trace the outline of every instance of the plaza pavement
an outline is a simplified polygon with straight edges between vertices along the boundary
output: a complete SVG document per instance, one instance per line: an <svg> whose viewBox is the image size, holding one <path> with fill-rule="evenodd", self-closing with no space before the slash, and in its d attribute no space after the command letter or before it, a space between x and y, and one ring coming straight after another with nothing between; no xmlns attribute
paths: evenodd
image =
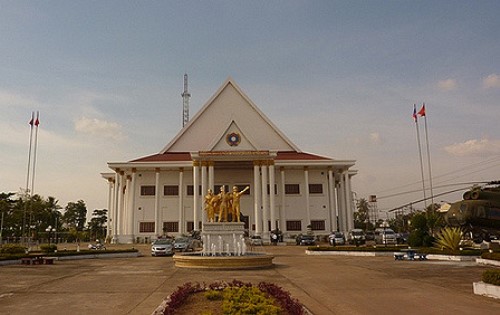
<svg viewBox="0 0 500 315"><path fill-rule="evenodd" d="M265 246L257 249L275 255L274 268L259 270L229 271L212 271L175 268L171 257L150 257L148 245L138 245L144 257L58 261L53 265L28 266L22 265L0 266L0 314L151 314L164 298L185 282L209 283L222 280L229 281L236 279L257 284L262 281L275 283L288 291L301 302L315 315L334 314L500 314L500 300L479 296L473 294L472 282L480 280L483 271L491 267L479 266L474 263L433 261L394 261L392 257L306 256L305 247L291 246Z"/></svg>

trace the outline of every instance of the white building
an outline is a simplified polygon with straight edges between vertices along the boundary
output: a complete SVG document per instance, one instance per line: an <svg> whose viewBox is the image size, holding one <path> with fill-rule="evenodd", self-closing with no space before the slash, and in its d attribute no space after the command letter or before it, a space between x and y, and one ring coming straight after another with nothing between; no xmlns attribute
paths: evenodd
<svg viewBox="0 0 500 315"><path fill-rule="evenodd" d="M262 235L266 240L270 230L279 229L286 235L291 236L306 232L309 224L316 234L328 234L333 230L348 231L354 227L353 213L354 205L351 189L351 178L357 172L349 169L355 165L355 160L337 160L327 157L303 152L284 135L256 106L233 81L230 77L177 135L159 153L126 162L109 162L108 166L114 172L101 174L109 182L108 221L108 234L114 242L127 243L154 238L165 233L172 235L187 234L193 230L201 230L206 218L203 208L204 196L209 188L217 193L221 185L225 185L227 191L236 185L240 190L247 186L251 187L241 198L241 212L245 226L251 234Z"/></svg>

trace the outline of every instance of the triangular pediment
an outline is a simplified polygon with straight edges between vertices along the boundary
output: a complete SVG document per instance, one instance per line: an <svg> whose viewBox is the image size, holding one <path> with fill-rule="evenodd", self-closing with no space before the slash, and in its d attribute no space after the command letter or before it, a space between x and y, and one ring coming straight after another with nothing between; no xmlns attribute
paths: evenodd
<svg viewBox="0 0 500 315"><path fill-rule="evenodd" d="M224 130L224 131L216 141L214 141L214 145L211 147L210 151L235 151L239 150L250 151L254 151L258 150L256 146L253 145L250 139L252 135L246 135L238 126L235 121L231 121L227 129Z"/></svg>
<svg viewBox="0 0 500 315"><path fill-rule="evenodd" d="M229 77L218 90L191 120L160 153L175 152L216 151L239 150L263 150L286 151L299 151L297 147L264 115Z"/></svg>

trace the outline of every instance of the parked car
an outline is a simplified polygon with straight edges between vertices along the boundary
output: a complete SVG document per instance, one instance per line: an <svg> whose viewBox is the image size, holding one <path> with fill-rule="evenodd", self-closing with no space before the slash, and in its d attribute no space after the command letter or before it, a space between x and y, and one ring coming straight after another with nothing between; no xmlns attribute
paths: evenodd
<svg viewBox="0 0 500 315"><path fill-rule="evenodd" d="M250 245L255 246L262 246L263 244L263 242L261 236L253 235L255 236L251 236L249 240L250 240Z"/></svg>
<svg viewBox="0 0 500 315"><path fill-rule="evenodd" d="M156 239L152 244L151 251L151 255L154 256L167 256L172 255L174 254L173 243L171 239Z"/></svg>
<svg viewBox="0 0 500 315"><path fill-rule="evenodd" d="M178 237L180 238L175 238L174 243L174 249L180 251L188 251L193 249L192 242L193 242L192 238L186 237Z"/></svg>
<svg viewBox="0 0 500 315"><path fill-rule="evenodd" d="M346 240L345 237L344 233L340 232L332 232L328 237L329 244L332 246L339 245L344 245Z"/></svg>
<svg viewBox="0 0 500 315"><path fill-rule="evenodd" d="M303 235L301 234L297 236L296 240L296 244L299 245L314 245L315 243L315 237L311 235Z"/></svg>
<svg viewBox="0 0 500 315"><path fill-rule="evenodd" d="M361 244L365 244L366 240L364 231L361 229L354 229L349 232L349 238L348 236L349 242L350 244L354 244L358 245Z"/></svg>
<svg viewBox="0 0 500 315"><path fill-rule="evenodd" d="M397 241L396 234L392 229L388 228L382 229L384 228L379 228L375 230L375 240L376 244L392 245L396 245Z"/></svg>
<svg viewBox="0 0 500 315"><path fill-rule="evenodd" d="M366 240L373 240L371 241L375 240L375 232L371 230L365 232L365 236Z"/></svg>

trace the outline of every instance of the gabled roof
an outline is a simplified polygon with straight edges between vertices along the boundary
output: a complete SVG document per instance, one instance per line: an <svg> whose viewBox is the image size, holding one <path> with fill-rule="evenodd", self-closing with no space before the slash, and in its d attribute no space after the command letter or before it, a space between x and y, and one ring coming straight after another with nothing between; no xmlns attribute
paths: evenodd
<svg viewBox="0 0 500 315"><path fill-rule="evenodd" d="M297 146L290 141L258 108L242 91L238 85L229 77L209 100L177 135L164 148L160 153L175 152L210 151L215 149L232 151L251 148L255 150L294 151L300 151ZM224 138L230 133L236 133L242 137L247 147L230 146Z"/></svg>

